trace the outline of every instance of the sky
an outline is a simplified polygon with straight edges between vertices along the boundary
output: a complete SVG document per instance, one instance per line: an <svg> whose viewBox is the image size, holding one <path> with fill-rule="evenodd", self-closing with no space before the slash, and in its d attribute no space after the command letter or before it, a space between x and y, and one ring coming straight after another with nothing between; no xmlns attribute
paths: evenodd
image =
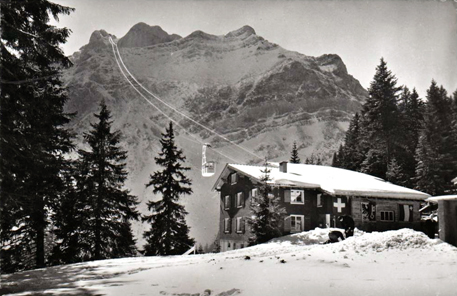
<svg viewBox="0 0 457 296"><path fill-rule="evenodd" d="M363 87L368 88L382 56L385 60L389 68L398 79L398 84L417 89L420 96L424 98L433 78L450 93L457 91L457 0L425 1L401 1L389 0L353 1L337 1L251 0L245 1L211 0L184 0L178 1L149 0L53 0L53 2L77 9L70 16L61 16L57 26L70 28L72 33L63 49L68 56L87 43L93 30L103 29L119 38L125 35L132 26L139 22L159 26L170 34L175 33L184 37L197 30L216 35L224 35L245 25L253 27L258 35L289 50L296 51L309 56L318 56L329 53L338 54L342 59L351 75L360 81Z"/></svg>

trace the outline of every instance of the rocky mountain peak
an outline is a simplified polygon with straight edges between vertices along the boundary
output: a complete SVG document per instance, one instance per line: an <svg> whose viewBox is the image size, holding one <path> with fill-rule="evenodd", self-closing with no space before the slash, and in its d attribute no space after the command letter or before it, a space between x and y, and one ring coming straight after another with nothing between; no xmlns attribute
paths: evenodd
<svg viewBox="0 0 457 296"><path fill-rule="evenodd" d="M224 36L229 37L248 37L252 35L256 35L256 34L255 30L251 27L247 25L246 25L241 28L237 30L229 32L229 33Z"/></svg>
<svg viewBox="0 0 457 296"><path fill-rule="evenodd" d="M80 51L89 50L98 50L107 46L109 46L109 39L110 35L114 39L116 39L116 37L106 32L106 31L102 29L100 30L95 30L91 35L89 41L89 43L84 46L80 48Z"/></svg>
<svg viewBox="0 0 457 296"><path fill-rule="evenodd" d="M344 63L341 58L341 57L336 54L325 54L318 57L317 56L317 61L322 70L335 73L347 75L348 74L347 69Z"/></svg>
<svg viewBox="0 0 457 296"><path fill-rule="evenodd" d="M151 46L157 44L169 42L182 38L181 36L174 34L170 35L159 26L151 26L145 23L141 22L132 27L127 33L126 35L119 39L118 46L126 48L137 47L142 47Z"/></svg>
<svg viewBox="0 0 457 296"><path fill-rule="evenodd" d="M218 38L217 36L206 33L200 30L198 30L191 33L191 34L186 37L186 39L197 39L210 40L214 40Z"/></svg>

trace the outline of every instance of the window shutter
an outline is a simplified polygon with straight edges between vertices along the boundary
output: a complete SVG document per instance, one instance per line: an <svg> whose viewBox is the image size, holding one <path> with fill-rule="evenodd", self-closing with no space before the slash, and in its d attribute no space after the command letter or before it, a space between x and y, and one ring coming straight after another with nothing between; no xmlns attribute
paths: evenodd
<svg viewBox="0 0 457 296"><path fill-rule="evenodd" d="M284 201L290 203L291 201L291 194L290 190L285 190L284 193Z"/></svg>
<svg viewBox="0 0 457 296"><path fill-rule="evenodd" d="M243 217L241 223L243 224L241 224L242 226L241 231L242 229L242 233L245 233L246 223L246 221Z"/></svg>
<svg viewBox="0 0 457 296"><path fill-rule="evenodd" d="M290 232L291 230L291 217L289 216L285 218L284 221L284 231L286 232Z"/></svg>
<svg viewBox="0 0 457 296"><path fill-rule="evenodd" d="M228 223L228 232L231 233L232 229L232 220L230 217L228 220L229 225Z"/></svg>
<svg viewBox="0 0 457 296"><path fill-rule="evenodd" d="M236 173L232 173L231 177L230 175L231 183L232 184L233 184L237 183L238 179L238 174Z"/></svg>
<svg viewBox="0 0 457 296"><path fill-rule="evenodd" d="M245 203L244 192L241 192L240 196L241 200L241 205L244 209L245 206Z"/></svg>
<svg viewBox="0 0 457 296"><path fill-rule="evenodd" d="M225 218L224 221L224 232L227 233L229 232L229 218Z"/></svg>
<svg viewBox="0 0 457 296"><path fill-rule="evenodd" d="M225 208L228 209L232 208L231 207L231 197L232 196L228 195L224 197L226 198L225 199L224 203L226 204Z"/></svg>

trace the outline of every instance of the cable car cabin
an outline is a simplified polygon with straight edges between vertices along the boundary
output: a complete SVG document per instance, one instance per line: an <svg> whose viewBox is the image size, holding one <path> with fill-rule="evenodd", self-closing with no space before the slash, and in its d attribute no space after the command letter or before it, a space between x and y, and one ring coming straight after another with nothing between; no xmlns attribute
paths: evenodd
<svg viewBox="0 0 457 296"><path fill-rule="evenodd" d="M206 148L212 146L208 143L205 143L202 147L202 176L205 177L210 177L214 175L215 173L215 162L213 161L206 161Z"/></svg>
<svg viewBox="0 0 457 296"><path fill-rule="evenodd" d="M215 171L216 165L214 161L209 161L202 165L202 176L205 177L210 177L214 175L215 173Z"/></svg>

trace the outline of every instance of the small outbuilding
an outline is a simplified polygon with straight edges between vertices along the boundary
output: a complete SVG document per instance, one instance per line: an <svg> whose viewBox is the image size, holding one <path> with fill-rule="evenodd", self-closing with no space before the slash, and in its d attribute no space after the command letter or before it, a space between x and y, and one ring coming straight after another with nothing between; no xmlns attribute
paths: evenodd
<svg viewBox="0 0 457 296"><path fill-rule="evenodd" d="M431 197L426 200L430 203L438 205L438 214L439 234L439 238L444 241L457 247L457 195L447 195L445 196L441 196Z"/></svg>

